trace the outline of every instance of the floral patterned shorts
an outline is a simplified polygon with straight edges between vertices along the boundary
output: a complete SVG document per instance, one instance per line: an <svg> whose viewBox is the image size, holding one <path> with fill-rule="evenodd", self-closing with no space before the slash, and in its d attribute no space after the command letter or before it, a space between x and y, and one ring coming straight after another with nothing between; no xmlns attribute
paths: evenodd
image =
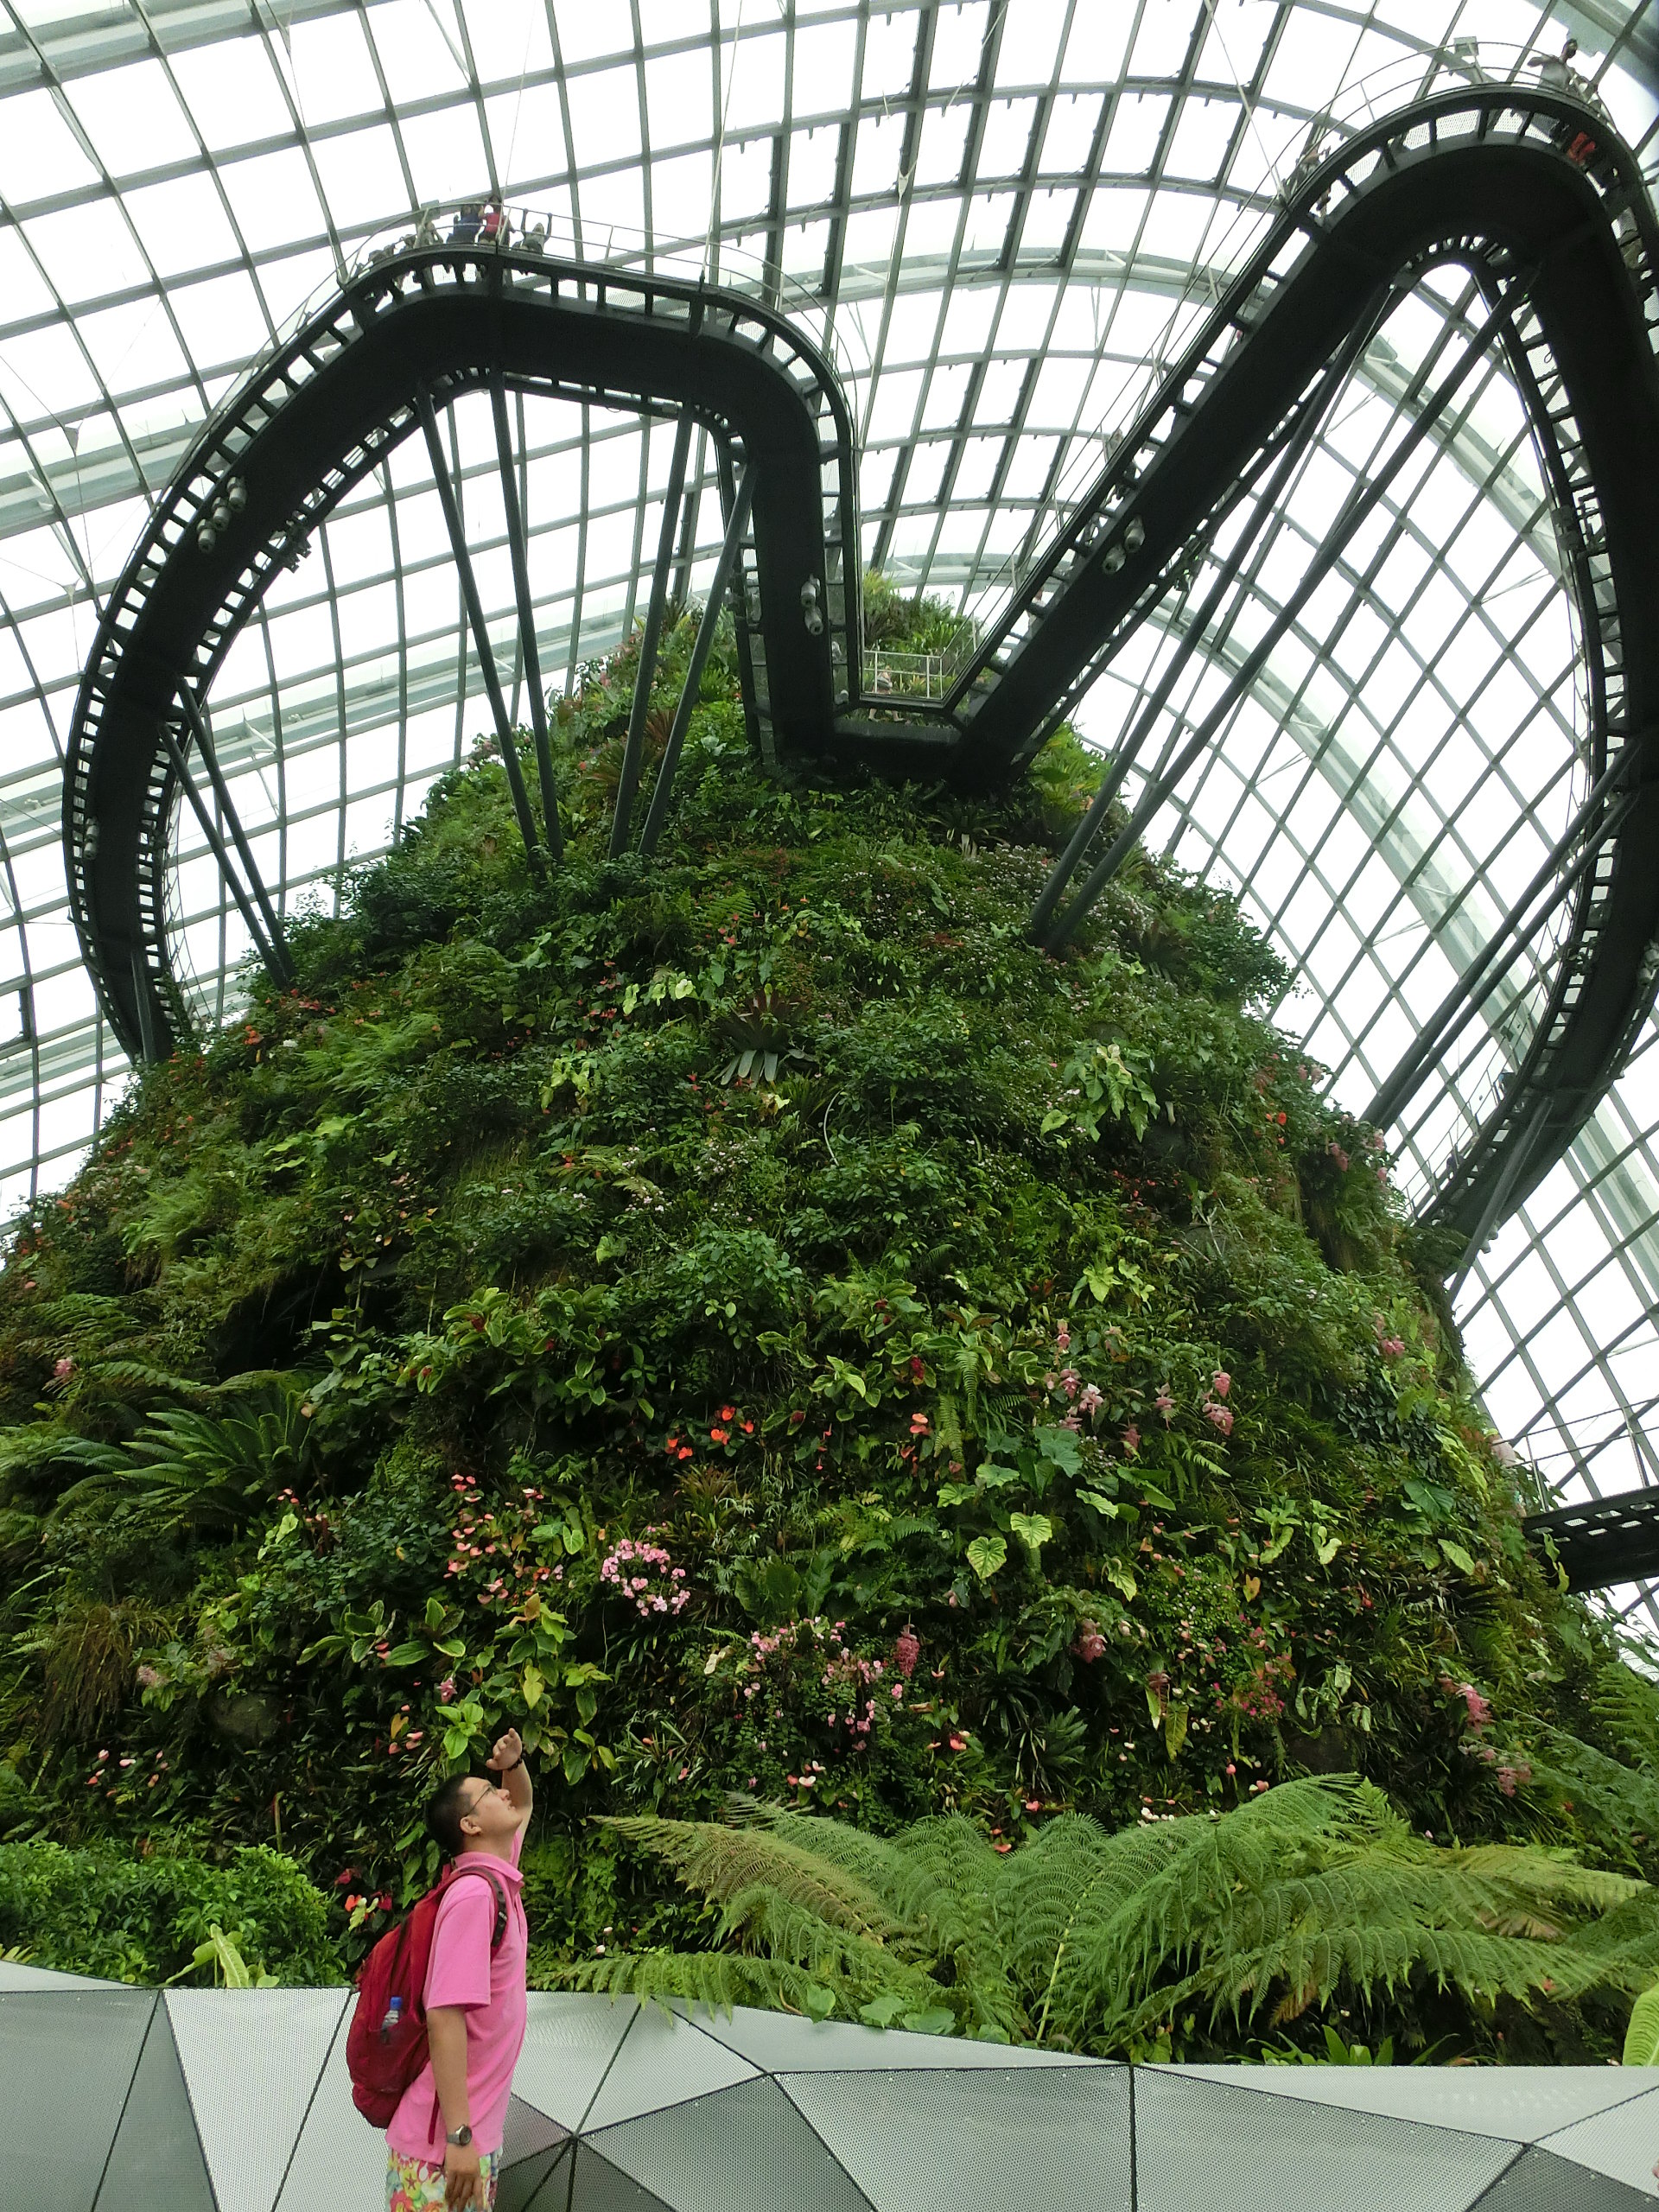
<svg viewBox="0 0 1659 2212"><path fill-rule="evenodd" d="M444 2166L389 2152L385 2212L442 2212L446 2203ZM480 2171L485 2183L485 2202L490 2207L494 2205L500 2152L480 2154Z"/></svg>

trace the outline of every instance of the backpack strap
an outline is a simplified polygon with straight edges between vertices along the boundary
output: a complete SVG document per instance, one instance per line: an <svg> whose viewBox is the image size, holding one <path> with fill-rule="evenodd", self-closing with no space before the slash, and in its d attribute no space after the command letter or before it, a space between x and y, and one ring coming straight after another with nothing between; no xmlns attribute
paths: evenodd
<svg viewBox="0 0 1659 2212"><path fill-rule="evenodd" d="M495 1873L482 1866L474 1866L451 1871L445 1885L472 1874L487 1880L495 1894L497 1908L490 1948L493 1953L499 1948L506 1931L508 1910L505 1885Z"/></svg>

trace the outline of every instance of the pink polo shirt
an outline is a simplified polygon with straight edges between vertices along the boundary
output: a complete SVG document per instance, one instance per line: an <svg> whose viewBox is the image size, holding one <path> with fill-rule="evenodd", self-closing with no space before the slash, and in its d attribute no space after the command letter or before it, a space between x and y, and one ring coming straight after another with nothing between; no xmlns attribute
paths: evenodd
<svg viewBox="0 0 1659 2212"><path fill-rule="evenodd" d="M512 1840L511 1862L481 1853L463 1853L454 1862L457 1875L475 1866L489 1869L506 1890L508 1922L498 1950L490 1949L497 1909L495 1889L483 1878L454 1879L438 1905L423 1995L425 2007L464 2007L467 2034L467 2086L474 2147L484 2152L501 2147L512 2077L525 2032L527 1933L518 1860L524 1833L522 1827ZM429 2060L401 2100L385 2135L391 2152L442 2165L446 2133Z"/></svg>

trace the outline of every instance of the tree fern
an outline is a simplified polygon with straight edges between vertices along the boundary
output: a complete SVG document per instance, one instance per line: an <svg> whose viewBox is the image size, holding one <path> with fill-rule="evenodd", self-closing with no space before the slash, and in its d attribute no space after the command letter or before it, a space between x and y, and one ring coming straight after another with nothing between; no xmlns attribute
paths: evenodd
<svg viewBox="0 0 1659 2212"><path fill-rule="evenodd" d="M1017 1852L1000 1856L965 1818L926 1819L897 1837L878 1838L817 1816L753 1808L733 1826L633 1818L610 1825L668 1862L684 1885L724 1908L709 1952L620 1954L569 1970L579 1986L887 2018L899 2005L950 2017L958 2031L1103 2050L1133 2050L1178 2008L1197 2005L1214 2018L1289 2020L1341 1993L1363 1999L1431 1984L1478 2002L1641 1986L1659 1966L1659 1909L1645 1884L1585 1868L1564 1853L1516 1846L1438 1847L1415 1834L1370 1785L1338 1776L1290 1782L1224 1815L1143 1824L1112 1835L1081 1815L1063 1815Z"/></svg>

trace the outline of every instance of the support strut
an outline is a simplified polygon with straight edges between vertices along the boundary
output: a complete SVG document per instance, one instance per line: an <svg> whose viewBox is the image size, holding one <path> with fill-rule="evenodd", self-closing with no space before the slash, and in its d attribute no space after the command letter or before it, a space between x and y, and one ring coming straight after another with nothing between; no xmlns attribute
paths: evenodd
<svg viewBox="0 0 1659 2212"><path fill-rule="evenodd" d="M612 828L609 853L616 860L627 848L643 760L645 727L665 607L693 423L690 413L682 413L677 428L644 632L642 637Z"/></svg>
<svg viewBox="0 0 1659 2212"><path fill-rule="evenodd" d="M653 854L665 820L674 778L692 712L697 702L702 677L748 524L754 485L754 467L750 463L738 482L725 537L708 594L681 695L652 792L640 843L642 855Z"/></svg>
<svg viewBox="0 0 1659 2212"><path fill-rule="evenodd" d="M1417 450L1510 316L1514 298L1525 286L1519 277L1506 287L1500 300L1471 338L1459 361L1433 392L1425 408L1375 479L1351 494L1300 585L1229 680L1222 694L1165 773L1147 781L1128 822L1043 941L1049 950L1058 952L1138 842L1148 823L1208 747L1344 551L1352 535L1380 503L1411 455Z"/></svg>
<svg viewBox="0 0 1659 2212"><path fill-rule="evenodd" d="M1033 910L1029 933L1039 944L1058 901L1165 706L1183 669L1187 665L1236 578L1266 521L1275 515L1291 479L1375 327L1375 315L1367 317L1325 371L1303 404L1271 480L1261 495L1204 602L1185 628L1169 664L1128 734L1115 752L1093 802L1045 883ZM1229 633L1240 609L1236 607L1227 626Z"/></svg>
<svg viewBox="0 0 1659 2212"><path fill-rule="evenodd" d="M174 772L190 804L265 968L278 985L285 988L293 979L284 950L280 957L265 933L258 911L236 870L219 828L191 773L181 746L168 718L162 717L158 727Z"/></svg>
<svg viewBox="0 0 1659 2212"><path fill-rule="evenodd" d="M545 874L545 858L536 836L534 823L456 498L428 389L423 382L416 387L415 397L473 635L491 707L512 801L531 868L537 874Z"/></svg>
<svg viewBox="0 0 1659 2212"><path fill-rule="evenodd" d="M505 518L512 567L525 680L527 685L547 840L555 861L563 858L563 842L527 562L525 528L514 463L503 379L499 366L491 372L491 393Z"/></svg>
<svg viewBox="0 0 1659 2212"><path fill-rule="evenodd" d="M279 917L269 896L225 779L201 704L188 683L181 686L179 694L199 752L246 874L248 884L260 908L278 980L290 985L295 976Z"/></svg>

